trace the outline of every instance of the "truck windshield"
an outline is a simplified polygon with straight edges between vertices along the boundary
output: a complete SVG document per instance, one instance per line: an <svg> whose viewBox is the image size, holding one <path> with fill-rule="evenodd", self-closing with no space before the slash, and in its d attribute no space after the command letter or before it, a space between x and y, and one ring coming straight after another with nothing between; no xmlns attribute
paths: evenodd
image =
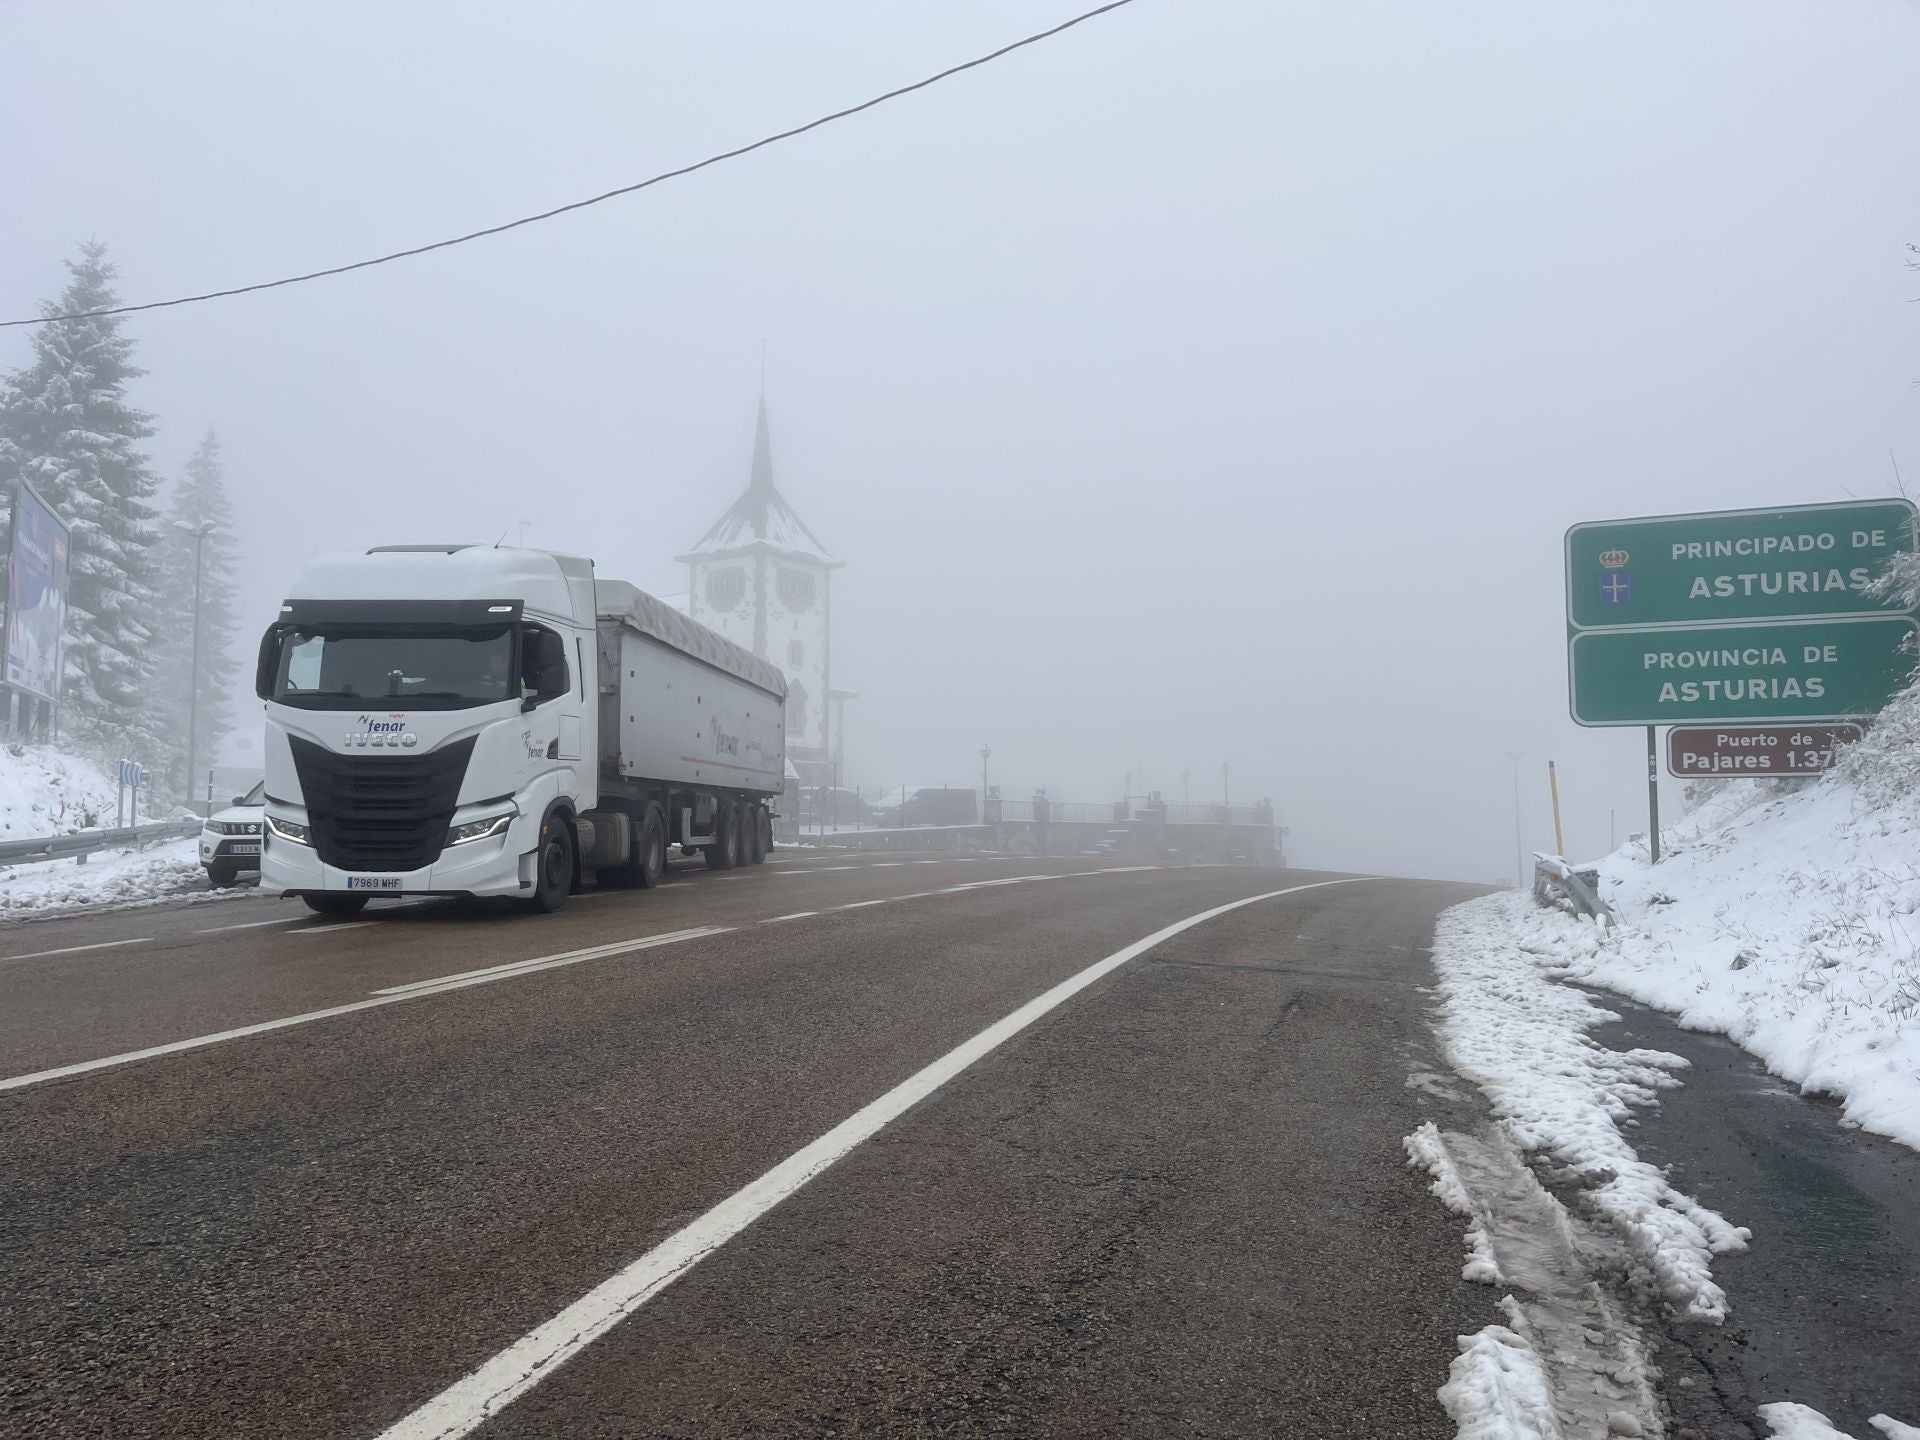
<svg viewBox="0 0 1920 1440"><path fill-rule="evenodd" d="M519 687L511 683L514 660L512 627L415 631L356 625L289 629L281 637L273 700L314 709L348 709L378 701L389 708L440 709L467 707L518 698Z"/></svg>

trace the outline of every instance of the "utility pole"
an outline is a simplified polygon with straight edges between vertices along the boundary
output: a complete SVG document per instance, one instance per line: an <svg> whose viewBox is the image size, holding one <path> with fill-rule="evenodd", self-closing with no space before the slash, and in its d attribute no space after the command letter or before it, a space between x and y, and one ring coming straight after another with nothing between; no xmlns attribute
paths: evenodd
<svg viewBox="0 0 1920 1440"><path fill-rule="evenodd" d="M988 787L988 763L991 753L990 745L983 744L980 751L982 762L982 787L981 791L983 814Z"/></svg>
<svg viewBox="0 0 1920 1440"><path fill-rule="evenodd" d="M201 657L203 556L205 539L217 528L213 521L205 521L197 527L181 522L174 522L176 528L193 538L194 544L194 587L190 673L190 714L187 739L187 758L184 795L190 809L196 784L197 770L197 742Z"/></svg>
<svg viewBox="0 0 1920 1440"><path fill-rule="evenodd" d="M1519 763L1525 756L1525 752L1505 752L1513 765L1513 793L1514 827L1516 851L1516 886L1520 889L1526 889L1520 798Z"/></svg>
<svg viewBox="0 0 1920 1440"><path fill-rule="evenodd" d="M1221 767L1223 778L1223 805L1227 807L1230 813L1230 791L1229 787L1230 767L1227 762L1223 762ZM1231 819L1229 812L1229 824Z"/></svg>

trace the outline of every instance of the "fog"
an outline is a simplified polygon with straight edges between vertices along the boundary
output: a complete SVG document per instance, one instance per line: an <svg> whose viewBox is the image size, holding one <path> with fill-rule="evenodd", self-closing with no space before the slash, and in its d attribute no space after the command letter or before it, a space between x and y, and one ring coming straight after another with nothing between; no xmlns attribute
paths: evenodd
<svg viewBox="0 0 1920 1440"><path fill-rule="evenodd" d="M1450 5L1143 0L1037 47L803 138L548 224L340 279L133 317L158 468L172 476L209 424L221 433L246 556L242 590L261 627L308 554L375 543L505 539L593 555L601 572L667 595L686 589L682 554L746 485L763 362L777 485L837 558L833 683L847 689L847 783L975 783L982 743L1006 793L1111 800L1124 781L1198 798L1273 798L1297 863L1494 881L1514 871L1512 766L1521 751L1526 844L1552 846L1543 765L1558 761L1571 854L1645 827L1643 731L1581 731L1567 719L1560 535L1579 519L1877 495L1920 468L1920 277L1902 266L1920 235L1920 7L1891 1ZM1067 17L1074 4L393 5L6 6L0 312L35 314L80 239L107 240L129 302L257 280L429 240L610 188L838 108ZM0 331L0 368L24 363L27 332Z"/></svg>

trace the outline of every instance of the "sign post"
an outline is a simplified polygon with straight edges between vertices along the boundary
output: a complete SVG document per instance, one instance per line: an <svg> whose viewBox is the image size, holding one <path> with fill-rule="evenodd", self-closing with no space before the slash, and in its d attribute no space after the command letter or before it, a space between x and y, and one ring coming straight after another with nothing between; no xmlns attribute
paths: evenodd
<svg viewBox="0 0 1920 1440"><path fill-rule="evenodd" d="M1798 725L1874 715L1910 679L1919 624L1895 596L1870 593L1892 558L1915 548L1915 506L1902 499L1647 517L1577 524L1565 536L1570 712L1576 724L1594 727L1644 725L1647 730L1651 857L1659 861L1658 725L1730 726L1755 724Z"/></svg>

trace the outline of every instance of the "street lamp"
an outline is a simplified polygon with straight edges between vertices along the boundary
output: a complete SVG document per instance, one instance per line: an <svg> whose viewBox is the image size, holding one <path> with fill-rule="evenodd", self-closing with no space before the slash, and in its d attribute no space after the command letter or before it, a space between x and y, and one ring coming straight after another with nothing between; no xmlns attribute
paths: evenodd
<svg viewBox="0 0 1920 1440"><path fill-rule="evenodd" d="M983 766L982 773L982 804L984 807L988 788L988 763L991 753L990 745L983 744L980 751Z"/></svg>
<svg viewBox="0 0 1920 1440"><path fill-rule="evenodd" d="M190 714L187 742L187 761L185 785L187 803L191 809L197 765L197 739L200 678L202 589L204 542L217 527L210 519L197 526L178 521L173 526L194 540L194 589L190 675Z"/></svg>

